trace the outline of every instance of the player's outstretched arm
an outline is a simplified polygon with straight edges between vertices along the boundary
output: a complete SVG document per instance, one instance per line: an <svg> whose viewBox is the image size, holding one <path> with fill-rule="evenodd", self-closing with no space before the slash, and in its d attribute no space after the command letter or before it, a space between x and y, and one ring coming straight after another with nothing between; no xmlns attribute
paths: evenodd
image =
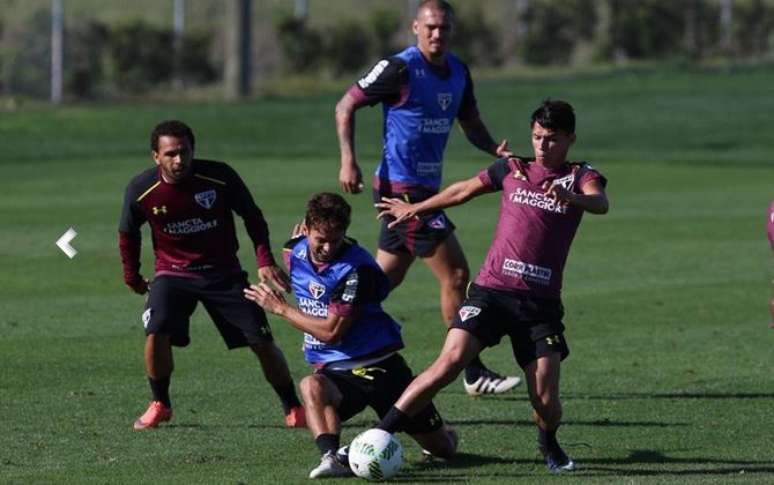
<svg viewBox="0 0 774 485"><path fill-rule="evenodd" d="M346 316L342 316L329 312L326 319L308 316L286 302L284 296L264 283L257 285L252 285L244 290L245 298L255 302L266 311L279 316L286 320L294 327L311 335L323 343L333 343L338 342L352 324L353 318Z"/></svg>
<svg viewBox="0 0 774 485"><path fill-rule="evenodd" d="M434 196L419 203L410 204L400 199L383 197L381 202L374 204L380 211L377 217L382 218L389 216L396 218L387 225L391 229L404 221L417 216L422 213L434 211L461 204L483 193L488 192L487 188L477 176L463 181L456 182Z"/></svg>
<svg viewBox="0 0 774 485"><path fill-rule="evenodd" d="M480 117L476 117L470 120L460 120L459 123L469 142L481 150L489 154L498 158L506 158L511 157L515 154L508 148L507 140L503 140L500 144L496 143Z"/></svg>
<svg viewBox="0 0 774 485"><path fill-rule="evenodd" d="M575 206L594 214L606 214L609 209L609 204L603 185L597 180L591 180L584 185L581 189L581 194L574 193L569 191L560 185L553 185L546 191L546 195L555 199Z"/></svg>
<svg viewBox="0 0 774 485"><path fill-rule="evenodd" d="M355 119L355 112L359 107L355 98L347 91L336 105L335 114L336 126L339 143L341 162L339 177L339 183L342 190L347 193L361 193L363 188L362 173L357 163L354 145Z"/></svg>

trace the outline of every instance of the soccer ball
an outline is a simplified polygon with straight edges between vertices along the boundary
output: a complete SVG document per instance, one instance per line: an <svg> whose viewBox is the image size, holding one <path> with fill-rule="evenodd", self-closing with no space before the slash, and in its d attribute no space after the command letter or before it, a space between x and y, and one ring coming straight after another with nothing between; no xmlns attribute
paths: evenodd
<svg viewBox="0 0 774 485"><path fill-rule="evenodd" d="M370 480L386 480L396 475L402 466L403 458L402 444L392 434L380 429L370 429L356 436L350 445L348 458L350 467L356 476Z"/></svg>

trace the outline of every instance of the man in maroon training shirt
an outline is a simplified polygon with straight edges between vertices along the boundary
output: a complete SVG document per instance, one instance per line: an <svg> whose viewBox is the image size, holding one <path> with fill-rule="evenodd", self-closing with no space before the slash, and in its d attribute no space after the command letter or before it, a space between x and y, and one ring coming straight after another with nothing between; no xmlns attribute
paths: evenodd
<svg viewBox="0 0 774 485"><path fill-rule="evenodd" d="M247 346L257 355L266 378L280 397L287 427L305 427L305 417L283 354L275 344L264 311L244 299L242 291L250 285L237 257L238 244L232 211L241 216L255 248L259 279L289 291L287 276L276 265L271 251L267 224L247 188L237 173L225 163L194 158L195 139L192 130L182 122L174 120L160 123L151 134L152 156L156 165L132 179L126 190L119 230L119 242L125 282L136 294L149 293L142 318L145 328L145 365L153 398L147 410L134 424L134 430L153 428L173 417L169 393L170 379L173 368L172 346L184 347L190 343L189 319L198 302L202 302L229 349ZM140 275L141 226L146 222L150 224L155 258L155 276L151 284Z"/></svg>
<svg viewBox="0 0 774 485"><path fill-rule="evenodd" d="M500 213L495 235L487 257L458 312L438 359L412 382L378 426L389 432L396 432L443 387L454 380L465 364L487 346L495 346L505 334L510 337L515 359L523 369L538 431L538 444L551 473L571 472L576 466L559 445L555 435L563 414L559 398L560 362L570 353L564 337L563 308L560 297L563 271L571 244L584 212L603 214L608 211L608 201L605 193L606 179L587 163L569 163L566 159L569 148L575 140L575 115L569 103L547 99L531 116L533 159L511 158L499 160L473 178L455 183L437 195L417 204L408 204L398 199L382 199L380 216L392 216L394 226L419 214L461 204L479 195L501 191Z"/></svg>

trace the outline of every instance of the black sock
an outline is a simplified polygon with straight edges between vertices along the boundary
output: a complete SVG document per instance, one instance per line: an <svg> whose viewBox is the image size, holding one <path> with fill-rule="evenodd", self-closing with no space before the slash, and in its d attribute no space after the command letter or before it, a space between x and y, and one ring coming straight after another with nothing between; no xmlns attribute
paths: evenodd
<svg viewBox="0 0 774 485"><path fill-rule="evenodd" d="M465 378L466 382L471 383L475 382L481 375L482 371L487 369L477 355L465 368Z"/></svg>
<svg viewBox="0 0 774 485"><path fill-rule="evenodd" d="M388 412L376 426L378 428L393 434L398 431L402 430L410 419L410 417L393 405Z"/></svg>
<svg viewBox="0 0 774 485"><path fill-rule="evenodd" d="M538 442L540 449L544 452L553 450L560 447L559 446L556 436L557 428L551 431L547 431L542 429L538 427Z"/></svg>
<svg viewBox="0 0 774 485"><path fill-rule="evenodd" d="M315 438L315 442L318 447L320 451L321 455L323 455L329 451L333 451L335 453L338 449L340 445L340 434L333 434L323 433Z"/></svg>
<svg viewBox="0 0 774 485"><path fill-rule="evenodd" d="M155 401L159 401L169 408L171 408L171 403L169 393L170 381L170 377L155 379L148 377L148 379L152 393L153 399Z"/></svg>
<svg viewBox="0 0 774 485"><path fill-rule="evenodd" d="M272 386L279 397L281 401L285 416L289 413L291 408L302 405L301 404L296 394L294 386L292 382L290 384L282 386Z"/></svg>

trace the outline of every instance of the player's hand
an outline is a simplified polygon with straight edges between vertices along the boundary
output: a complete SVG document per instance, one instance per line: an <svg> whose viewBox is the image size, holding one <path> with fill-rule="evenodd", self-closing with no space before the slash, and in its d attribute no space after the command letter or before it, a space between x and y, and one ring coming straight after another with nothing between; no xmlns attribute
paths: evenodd
<svg viewBox="0 0 774 485"><path fill-rule="evenodd" d="M142 295L148 292L149 284L149 280L145 278L140 277L139 282L132 284L127 283L127 285L135 294Z"/></svg>
<svg viewBox="0 0 774 485"><path fill-rule="evenodd" d="M291 233L291 239L293 239L300 236L304 236L308 234L306 225L305 220L303 220L299 223L294 225L294 226Z"/></svg>
<svg viewBox="0 0 774 485"><path fill-rule="evenodd" d="M496 158L509 158L514 157L514 153L508 148L508 142L505 138L497 147L495 151Z"/></svg>
<svg viewBox="0 0 774 485"><path fill-rule="evenodd" d="M243 290L245 298L255 302L265 310L274 314L281 314L282 311L287 305L286 301L283 295L269 286L265 283L261 283L258 285L251 285L250 287Z"/></svg>
<svg viewBox="0 0 774 485"><path fill-rule="evenodd" d="M342 164L339 175L339 181L341 189L346 193L350 193L355 194L363 192L364 185L362 179L362 173L357 163L354 162L350 164Z"/></svg>
<svg viewBox="0 0 774 485"><path fill-rule="evenodd" d="M416 211L413 204L408 203L401 199L395 198L382 197L381 202L374 204L376 208L380 210L377 216L378 219L382 219L388 216L394 217L394 220L388 224L388 229L392 229L399 224L408 219L413 218L418 218Z"/></svg>
<svg viewBox="0 0 774 485"><path fill-rule="evenodd" d="M560 184L553 184L553 182L545 194L547 197L551 198L558 202L566 203L570 203L574 201L575 194L571 192L566 189Z"/></svg>
<svg viewBox="0 0 774 485"><path fill-rule="evenodd" d="M291 291L290 281L287 274L282 269L275 265L265 266L258 269L258 276L261 283L265 284L270 283L276 287L287 293Z"/></svg>

